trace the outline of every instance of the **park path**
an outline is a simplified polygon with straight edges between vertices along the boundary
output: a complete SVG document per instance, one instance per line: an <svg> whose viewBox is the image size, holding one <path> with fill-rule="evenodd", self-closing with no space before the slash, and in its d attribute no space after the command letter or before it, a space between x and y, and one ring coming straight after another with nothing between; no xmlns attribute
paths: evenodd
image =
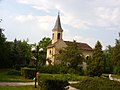
<svg viewBox="0 0 120 90"><path fill-rule="evenodd" d="M36 83L34 82L0 82L0 86L21 86L34 85ZM67 90L80 90L75 88L73 88L75 87L67 86L70 88ZM76 82L69 82L72 83L78 83ZM38 86L38 83L37 84Z"/></svg>
<svg viewBox="0 0 120 90"><path fill-rule="evenodd" d="M109 79L112 80L120 82L120 79L118 78L113 78L111 73L110 75L109 73Z"/></svg>

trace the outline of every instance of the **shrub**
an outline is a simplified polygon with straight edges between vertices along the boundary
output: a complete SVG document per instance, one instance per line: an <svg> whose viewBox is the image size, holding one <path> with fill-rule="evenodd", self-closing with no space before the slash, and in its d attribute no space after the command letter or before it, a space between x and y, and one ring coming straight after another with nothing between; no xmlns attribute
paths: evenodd
<svg viewBox="0 0 120 90"><path fill-rule="evenodd" d="M66 74L68 72L68 68L66 66L60 65L51 65L47 66L41 67L39 71L41 72L39 73L43 73L56 74L62 74L60 73Z"/></svg>
<svg viewBox="0 0 120 90"><path fill-rule="evenodd" d="M44 78L39 78L38 83L39 87L40 85L40 90L64 90L64 87L68 86L69 84L67 80L61 79L57 77L57 78L53 76L48 76L50 77L47 77L43 79Z"/></svg>
<svg viewBox="0 0 120 90"><path fill-rule="evenodd" d="M28 79L33 79L35 77L36 73L36 69L34 68L21 68L21 75Z"/></svg>
<svg viewBox="0 0 120 90"><path fill-rule="evenodd" d="M120 74L120 67L118 66L114 66L113 69L113 73L116 74Z"/></svg>
<svg viewBox="0 0 120 90"><path fill-rule="evenodd" d="M7 75L13 75L20 76L21 74L21 72L17 70L11 70L7 72Z"/></svg>
<svg viewBox="0 0 120 90"><path fill-rule="evenodd" d="M120 90L120 83L118 82L108 80L110 79L105 78L93 77L95 78L89 77L85 78L87 79L81 80L81 82L77 84L75 84L71 85L81 90Z"/></svg>

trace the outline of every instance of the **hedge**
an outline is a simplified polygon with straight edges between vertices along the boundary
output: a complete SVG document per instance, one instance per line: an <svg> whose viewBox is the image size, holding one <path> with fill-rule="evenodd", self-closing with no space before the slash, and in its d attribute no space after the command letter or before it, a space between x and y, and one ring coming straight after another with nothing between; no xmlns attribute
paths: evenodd
<svg viewBox="0 0 120 90"><path fill-rule="evenodd" d="M28 79L33 79L35 77L36 73L36 69L34 68L28 68L24 67L26 68L21 68L21 75Z"/></svg>
<svg viewBox="0 0 120 90"><path fill-rule="evenodd" d="M57 77L57 78L53 76L48 77L44 78L44 79L39 77L38 82L39 87L40 85L40 90L66 90L64 88L69 85L68 81L66 80L61 79Z"/></svg>
<svg viewBox="0 0 120 90"><path fill-rule="evenodd" d="M81 90L120 90L120 82L112 81L106 78L96 77L87 77L87 78L80 81L81 82L77 84L73 84L72 86L77 88Z"/></svg>

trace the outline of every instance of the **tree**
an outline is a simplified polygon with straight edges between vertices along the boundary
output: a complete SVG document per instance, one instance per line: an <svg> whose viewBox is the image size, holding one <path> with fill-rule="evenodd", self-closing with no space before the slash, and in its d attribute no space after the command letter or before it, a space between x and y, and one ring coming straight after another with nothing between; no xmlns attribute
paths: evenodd
<svg viewBox="0 0 120 90"><path fill-rule="evenodd" d="M73 43L69 43L69 45L61 50L60 49L60 54L56 55L57 60L58 60L62 63L60 64L66 65L70 68L77 69L82 63L84 59L83 54L82 54L80 49L78 49L76 42L75 40Z"/></svg>
<svg viewBox="0 0 120 90"><path fill-rule="evenodd" d="M113 63L112 59L113 51L113 46L112 48L109 44L109 46L106 47L108 48L104 51L105 61L105 69L104 73L112 73L113 71Z"/></svg>
<svg viewBox="0 0 120 90"><path fill-rule="evenodd" d="M6 65L5 66L6 56L6 51L5 44L6 40L5 36L2 31L4 30L1 28L0 29L0 67L5 67Z"/></svg>
<svg viewBox="0 0 120 90"><path fill-rule="evenodd" d="M38 42L39 44L39 48L42 48L43 50L41 53L40 51L39 60L40 65L43 65L41 66L45 65L46 61L47 46L51 43L51 39L49 38L44 37L43 39Z"/></svg>
<svg viewBox="0 0 120 90"><path fill-rule="evenodd" d="M88 75L93 76L101 76L104 70L104 57L102 49L102 46L100 42L98 40L93 51L93 54L91 59L93 60L89 60L92 62L89 62L87 69L88 71Z"/></svg>
<svg viewBox="0 0 120 90"><path fill-rule="evenodd" d="M112 58L113 69L113 73L118 74L120 74L120 39L116 39L116 43L114 48L113 46L113 51L112 56L111 60Z"/></svg>
<svg viewBox="0 0 120 90"><path fill-rule="evenodd" d="M118 41L116 38L116 44L114 48L113 49L113 53L112 57L114 66L120 66L120 38Z"/></svg>
<svg viewBox="0 0 120 90"><path fill-rule="evenodd" d="M11 48L11 57L13 62L13 66L15 67L23 65L21 66L28 66L29 62L31 58L31 46L26 42L28 41L23 40L23 41L15 39Z"/></svg>

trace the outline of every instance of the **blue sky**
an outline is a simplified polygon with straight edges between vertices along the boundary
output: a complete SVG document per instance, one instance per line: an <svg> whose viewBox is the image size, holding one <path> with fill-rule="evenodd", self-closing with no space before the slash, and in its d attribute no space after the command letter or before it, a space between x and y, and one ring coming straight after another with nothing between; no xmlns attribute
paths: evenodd
<svg viewBox="0 0 120 90"><path fill-rule="evenodd" d="M1 27L5 29L4 33L6 36L8 41L12 41L16 38L19 40L27 39L28 38L29 39L29 43L35 43L39 41L44 37L50 37L51 39L52 32L56 19L58 11L60 12L61 22L63 30L64 30L63 35L63 39L68 41L72 41L75 40L78 42L88 43L91 47L94 47L97 40L99 40L102 44L105 50L106 46L111 45L113 46L115 42L115 39L118 38L118 32L120 32L120 0L63 0L13 0L1 0L0 3L0 18L4 19L3 20L0 24L0 28Z"/></svg>

